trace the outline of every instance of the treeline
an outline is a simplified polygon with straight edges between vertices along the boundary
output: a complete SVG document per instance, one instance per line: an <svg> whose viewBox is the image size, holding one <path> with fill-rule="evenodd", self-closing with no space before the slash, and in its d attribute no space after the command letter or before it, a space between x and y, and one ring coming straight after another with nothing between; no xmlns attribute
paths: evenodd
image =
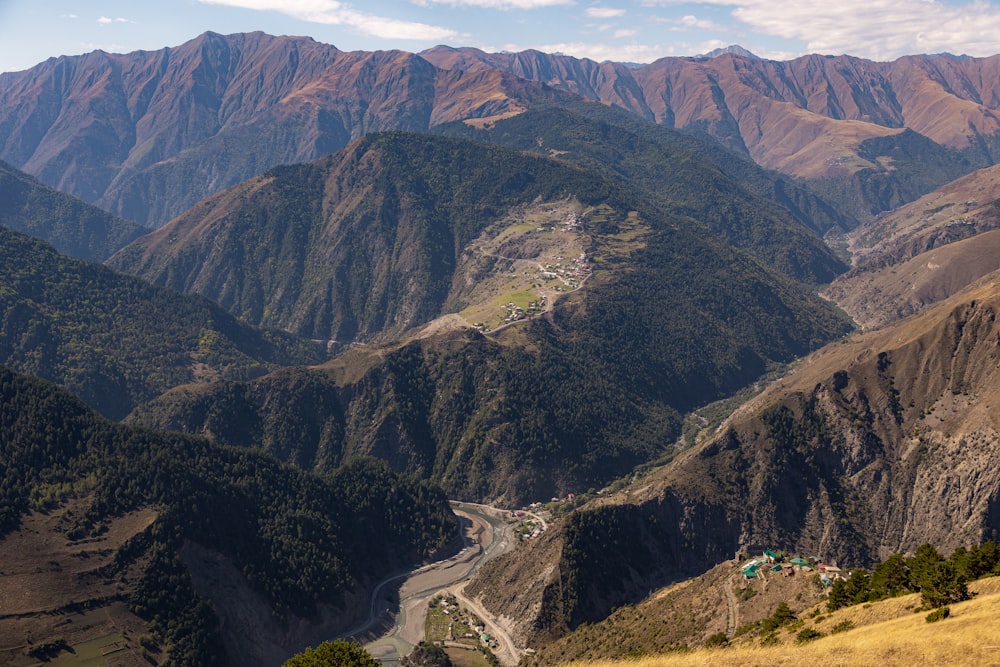
<svg viewBox="0 0 1000 667"><path fill-rule="evenodd" d="M200 297L179 294L112 271L99 265L67 258L43 242L0 227L0 362L15 370L47 379L70 390L104 415L119 420L137 404L151 399L171 387L196 380L194 368L200 364L205 374L240 380L258 376L285 364L320 362L324 353L320 347L282 333L257 331Z"/></svg>
<svg viewBox="0 0 1000 667"><path fill-rule="evenodd" d="M958 547L948 559L944 557L930 544L921 545L910 558L897 553L880 564L871 572L861 569L853 570L849 578L833 582L827 605L830 611L851 605L875 601L906 594L920 592L924 607L935 608L971 598L966 583L983 577L1000 575L1000 545L990 540L972 548Z"/></svg>
<svg viewBox="0 0 1000 667"><path fill-rule="evenodd" d="M0 535L11 530L33 503L51 505L72 494L93 496L93 503L68 536L79 539L102 530L109 519L140 507L160 507L157 521L116 553L116 570L147 560L141 583L129 594L132 607L171 648L172 664L217 664L221 652L217 626L206 603L195 594L178 553L184 541L192 541L226 555L278 612L309 616L319 602L337 604L348 587L368 584L391 571L417 562L455 539L457 527L444 494L433 486L394 474L384 462L361 458L322 477L305 473L254 451L219 446L205 439L117 425L100 418L74 398L41 381L20 376L0 367L0 466L6 471L0 483Z"/></svg>

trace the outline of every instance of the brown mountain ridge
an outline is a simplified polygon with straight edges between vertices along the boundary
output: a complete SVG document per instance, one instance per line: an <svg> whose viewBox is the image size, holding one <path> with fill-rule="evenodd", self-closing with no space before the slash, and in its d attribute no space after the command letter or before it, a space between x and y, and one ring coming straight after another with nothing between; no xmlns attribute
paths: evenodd
<svg viewBox="0 0 1000 667"><path fill-rule="evenodd" d="M489 54L473 49L436 48L417 54L398 51L348 53L303 37L276 37L260 33L228 35L206 33L178 47L126 54L93 53L49 60L23 72L0 74L0 158L57 188L122 217L156 227L212 193L278 165L314 160L369 132L394 129L420 132L450 121L490 122L569 94L625 109L647 121L707 134L733 150L749 155L760 165L798 177L828 182L826 187L858 209L851 213L868 215L893 208L994 159L998 129L998 58L960 59L943 56L913 56L882 64L850 57L809 56L783 63L727 53L714 58L667 58L639 67L541 53Z"/></svg>
<svg viewBox="0 0 1000 667"><path fill-rule="evenodd" d="M259 33L224 36L207 33L178 47L119 55L97 51L83 56L54 58L27 71L0 75L0 137L0 157L53 186L121 216L158 225L212 193L276 165L306 161L335 150L368 132L388 129L423 130L438 122L509 113L523 107L519 98L545 94L542 88L497 71L468 73L439 70L419 56L399 51L347 53L308 38L271 36Z"/></svg>
<svg viewBox="0 0 1000 667"><path fill-rule="evenodd" d="M772 61L726 53L714 58L664 58L639 68L531 51L516 53L490 54L471 48L434 47L420 55L442 68L470 70L489 66L628 110L650 120L680 128L701 128L730 147L750 154L760 165L798 176L813 178L852 173L872 165L859 157L858 149L865 140L897 135L906 127L941 145L961 150L994 141L1000 125L996 112L1000 104L1000 57L959 59L947 56L908 56L889 63L878 63L854 57L811 55L788 61Z"/></svg>

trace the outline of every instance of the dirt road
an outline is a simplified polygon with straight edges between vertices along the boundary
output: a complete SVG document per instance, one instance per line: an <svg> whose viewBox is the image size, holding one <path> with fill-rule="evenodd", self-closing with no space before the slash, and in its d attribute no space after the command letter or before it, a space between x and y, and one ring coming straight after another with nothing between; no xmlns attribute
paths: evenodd
<svg viewBox="0 0 1000 667"><path fill-rule="evenodd" d="M733 585L736 575L738 574L734 573L723 580L723 587L727 605L727 629L726 634L728 639L733 639L738 623L737 608L737 602L733 590Z"/></svg>
<svg viewBox="0 0 1000 667"><path fill-rule="evenodd" d="M467 581L450 588L449 591L467 608L474 612L485 624L489 634L498 641L498 648L492 652L504 666L512 667L518 663L524 654L516 645L503 626L484 608L474 600L464 595L464 589Z"/></svg>

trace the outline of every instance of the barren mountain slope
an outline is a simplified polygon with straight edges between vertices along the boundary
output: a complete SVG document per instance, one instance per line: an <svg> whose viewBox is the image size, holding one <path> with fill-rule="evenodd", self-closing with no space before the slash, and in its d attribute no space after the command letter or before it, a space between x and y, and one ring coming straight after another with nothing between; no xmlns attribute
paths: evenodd
<svg viewBox="0 0 1000 667"><path fill-rule="evenodd" d="M863 328L874 328L888 324L910 315L933 303L943 300L1000 268L1000 230L994 229L966 239L931 249L905 261L867 270L858 270L828 286L823 293L833 300Z"/></svg>
<svg viewBox="0 0 1000 667"><path fill-rule="evenodd" d="M908 204L864 224L847 235L854 266L862 270L909 259L924 251L1000 226L1000 165L978 170L947 184Z"/></svg>
<svg viewBox="0 0 1000 667"><path fill-rule="evenodd" d="M492 54L469 48L436 47L420 54L439 67L457 69L497 68L627 110L672 127L702 129L732 148L748 152L760 164L795 175L813 178L833 176L879 166L859 155L859 146L867 139L890 136L908 127L941 145L962 150L995 140L1000 124L994 112L1000 107L997 82L1000 57L960 59L947 56L911 56L889 63L878 63L848 56L809 55L790 61L772 61L728 53L712 58L668 57L637 68L533 51Z"/></svg>
<svg viewBox="0 0 1000 667"><path fill-rule="evenodd" d="M391 129L426 130L434 123L517 112L531 96L549 96L541 87L498 72L443 72L418 56L403 52L343 52L307 38L270 36L260 33L223 36L209 32L178 47L119 55L98 51L83 56L54 58L26 71L0 74L0 156L46 183L124 217L157 226L208 195L276 165L310 160L340 148L367 132Z"/></svg>
<svg viewBox="0 0 1000 667"><path fill-rule="evenodd" d="M1000 224L1000 168L990 167L975 172L946 185L910 204L864 224L847 235L848 244L854 260L854 269L836 279L824 292L854 318L859 325L869 328L887 324L951 295L1000 267L1000 255L997 251L1000 235L996 231Z"/></svg>

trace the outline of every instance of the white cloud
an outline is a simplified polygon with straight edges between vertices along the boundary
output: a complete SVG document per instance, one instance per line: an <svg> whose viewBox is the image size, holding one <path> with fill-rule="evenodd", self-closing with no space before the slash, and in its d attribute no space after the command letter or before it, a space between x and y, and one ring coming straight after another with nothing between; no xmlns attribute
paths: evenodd
<svg viewBox="0 0 1000 667"><path fill-rule="evenodd" d="M849 53L877 59L891 59L907 53L928 53L952 51L974 55L987 55L997 52L996 36L1000 31L1000 10L982 2L957 6L948 5L932 0L900 3L893 0L848 0L824 5L812 0L805 5L796 4L781 12L773 12L761 1L739 7L733 12L735 17L762 31L805 41L810 52L833 54ZM796 26L798 20L809 24Z"/></svg>
<svg viewBox="0 0 1000 667"><path fill-rule="evenodd" d="M79 16L75 14L70 13L68 14L62 14L61 13L60 18L67 19L75 19L79 18Z"/></svg>
<svg viewBox="0 0 1000 667"><path fill-rule="evenodd" d="M618 39L632 37L636 35L638 31L634 29L619 29L614 32L613 36Z"/></svg>
<svg viewBox="0 0 1000 667"><path fill-rule="evenodd" d="M106 25L114 23L133 23L128 19L120 17L112 19L112 18L102 16L96 20L99 24Z"/></svg>
<svg viewBox="0 0 1000 667"><path fill-rule="evenodd" d="M724 30L725 27L709 20L700 19L693 15L686 15L677 20L677 23L687 28L694 28L706 30Z"/></svg>
<svg viewBox="0 0 1000 667"><path fill-rule="evenodd" d="M791 3L774 0L709 0L699 4L732 7L732 15L756 32L805 42L807 52L838 55L846 53L877 60L890 60L905 54L947 52L982 56L997 53L1000 30L1000 8L984 0L953 4L937 0L806 0ZM642 0L645 6L677 6L681 0Z"/></svg>
<svg viewBox="0 0 1000 667"><path fill-rule="evenodd" d="M624 9L601 7L589 7L585 9L585 13L588 17L602 19L614 18L624 16L626 12Z"/></svg>
<svg viewBox="0 0 1000 667"><path fill-rule="evenodd" d="M460 37L459 33L447 28L416 22L404 21L360 12L337 0L197 0L203 3L229 6L262 11L276 11L304 21L330 25L344 25L355 29L362 33L380 38L437 41L450 40Z"/></svg>
<svg viewBox="0 0 1000 667"><path fill-rule="evenodd" d="M527 10L558 6L562 6L575 4L575 0L413 0L415 4L422 6L430 6L436 4L446 5L454 7L468 7L503 10L517 9L522 10Z"/></svg>

